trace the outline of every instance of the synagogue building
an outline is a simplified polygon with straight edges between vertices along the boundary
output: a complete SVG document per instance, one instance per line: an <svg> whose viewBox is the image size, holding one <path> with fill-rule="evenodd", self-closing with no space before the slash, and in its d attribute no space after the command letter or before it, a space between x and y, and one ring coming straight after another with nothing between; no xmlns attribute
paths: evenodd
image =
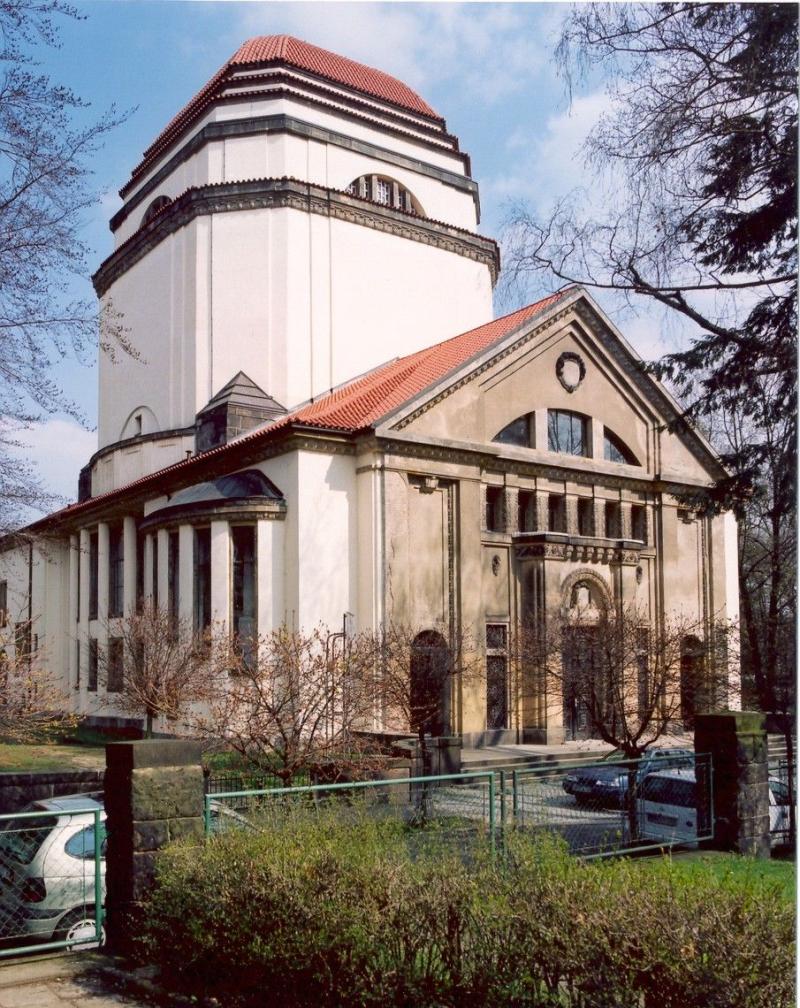
<svg viewBox="0 0 800 1008"><path fill-rule="evenodd" d="M121 190L123 204L110 220L114 248L93 276L97 297L122 320L139 357L100 358L98 448L80 473L78 502L37 522L0 554L0 618L16 630L17 647L44 654L79 711L114 718L118 676L97 681L100 659L124 676L124 657L114 624L145 598L201 628L224 624L233 634L254 638L279 626L377 629L393 620L418 629L422 646L447 651L467 632L482 647L480 681L470 690L445 689L438 728L476 746L493 742L557 742L587 733L586 720L569 698L515 689L513 641L521 619L551 620L574 608L595 614L633 604L654 623L679 610L703 622L738 612L736 528L731 515L705 516L681 503L688 493L700 495L725 474L715 452L699 433L672 424L681 411L666 389L642 371L635 352L586 290L572 286L503 317L493 318L492 295L500 267L497 243L479 233L480 200L469 159L439 113L400 80L289 36L265 36L246 41L148 147Z"/></svg>

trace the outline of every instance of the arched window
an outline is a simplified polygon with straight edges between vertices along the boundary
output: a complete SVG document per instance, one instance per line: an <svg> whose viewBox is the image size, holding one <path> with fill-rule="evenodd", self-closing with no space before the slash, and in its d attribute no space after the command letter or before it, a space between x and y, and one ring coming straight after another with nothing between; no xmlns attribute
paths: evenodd
<svg viewBox="0 0 800 1008"><path fill-rule="evenodd" d="M414 196L403 186L391 178L375 174L361 176L351 182L347 189L349 193L393 208L424 216L424 212L421 206Z"/></svg>
<svg viewBox="0 0 800 1008"><path fill-rule="evenodd" d="M639 465L638 461L633 453L623 441L607 428L604 429L604 460L616 463L632 465Z"/></svg>
<svg viewBox="0 0 800 1008"><path fill-rule="evenodd" d="M166 195L162 195L157 197L150 203L145 212L142 219L141 226L144 227L162 210L172 203L172 199Z"/></svg>
<svg viewBox="0 0 800 1008"><path fill-rule="evenodd" d="M531 413L517 418L507 425L492 438L494 442L526 447L530 447L532 443L531 434Z"/></svg>
<svg viewBox="0 0 800 1008"><path fill-rule="evenodd" d="M588 418L581 414L570 411L548 409L548 450L553 452L586 457L590 455L588 435Z"/></svg>

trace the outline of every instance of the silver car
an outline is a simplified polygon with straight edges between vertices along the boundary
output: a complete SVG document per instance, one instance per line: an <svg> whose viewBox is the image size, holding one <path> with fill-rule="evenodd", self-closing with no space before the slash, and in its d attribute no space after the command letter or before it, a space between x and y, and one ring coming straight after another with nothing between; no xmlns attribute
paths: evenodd
<svg viewBox="0 0 800 1008"><path fill-rule="evenodd" d="M95 851L100 850L100 879L101 899L105 898L105 813L101 796L79 794L33 801L21 811L42 813L34 817L17 817L0 821L0 936L28 941L65 942L70 949L98 944L95 913ZM95 836L97 821L100 825L100 837Z"/></svg>
<svg viewBox="0 0 800 1008"><path fill-rule="evenodd" d="M95 851L100 848L100 900L105 901L106 846L105 815L102 793L72 795L32 802L21 811L42 813L36 816L0 819L0 939L30 942L63 942L71 949L92 947L98 945L95 914ZM215 799L209 801L211 832L215 834L232 829L256 829L247 818ZM100 838L95 840L96 818L100 821ZM100 945L106 934L101 924Z"/></svg>

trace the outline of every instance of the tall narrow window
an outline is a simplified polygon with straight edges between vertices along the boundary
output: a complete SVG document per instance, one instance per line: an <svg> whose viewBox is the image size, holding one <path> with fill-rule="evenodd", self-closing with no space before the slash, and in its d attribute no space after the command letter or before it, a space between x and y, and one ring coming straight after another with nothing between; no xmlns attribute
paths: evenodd
<svg viewBox="0 0 800 1008"><path fill-rule="evenodd" d="M81 642L79 640L75 642L76 652L76 671L75 688L76 690L80 689L81 677Z"/></svg>
<svg viewBox="0 0 800 1008"><path fill-rule="evenodd" d="M535 493L530 491L520 491L518 495L518 528L520 532L531 532L536 530L536 502Z"/></svg>
<svg viewBox="0 0 800 1008"><path fill-rule="evenodd" d="M123 687L123 678L124 674L123 665L123 639L118 637L111 637L108 642L108 667L106 688L108 693L115 692L120 692Z"/></svg>
<svg viewBox="0 0 800 1008"><path fill-rule="evenodd" d="M137 608L141 607L144 594L144 536L137 534L136 547L136 600Z"/></svg>
<svg viewBox="0 0 800 1008"><path fill-rule="evenodd" d="M176 530L169 533L168 542L168 611L173 624L177 624L179 609L179 534Z"/></svg>
<svg viewBox="0 0 800 1008"><path fill-rule="evenodd" d="M631 510L631 530L632 538L641 542L646 545L647 544L646 513L644 506L638 505L632 505Z"/></svg>
<svg viewBox="0 0 800 1008"><path fill-rule="evenodd" d="M151 556L152 602L154 608L158 606L159 602L159 594L158 585L159 581L158 544L158 537L155 533L151 538L152 547Z"/></svg>
<svg viewBox="0 0 800 1008"><path fill-rule="evenodd" d="M97 619L98 615L98 535L97 531L90 532L89 543L89 619Z"/></svg>
<svg viewBox="0 0 800 1008"><path fill-rule="evenodd" d="M486 529L489 531L501 532L505 531L504 495L502 487L487 486L485 490Z"/></svg>
<svg viewBox="0 0 800 1008"><path fill-rule="evenodd" d="M572 412L559 410L548 410L548 447L550 451L579 456L588 456L588 427L586 418L580 414Z"/></svg>
<svg viewBox="0 0 800 1008"><path fill-rule="evenodd" d="M605 538L618 539L622 538L621 510L619 502L607 501L605 507Z"/></svg>
<svg viewBox="0 0 800 1008"><path fill-rule="evenodd" d="M592 498L579 497L577 503L578 534L582 536L592 536L595 534L594 525L594 502Z"/></svg>
<svg viewBox="0 0 800 1008"><path fill-rule="evenodd" d="M508 727L509 702L508 697L508 627L504 624L491 623L486 625L486 724L487 730L501 730Z"/></svg>
<svg viewBox="0 0 800 1008"><path fill-rule="evenodd" d="M8 624L8 598L7 581L0 581L0 627L6 627Z"/></svg>
<svg viewBox="0 0 800 1008"><path fill-rule="evenodd" d="M87 677L87 689L92 692L97 692L99 655L99 646L97 638L90 638L89 643Z"/></svg>
<svg viewBox="0 0 800 1008"><path fill-rule="evenodd" d="M196 528L194 538L194 625L196 630L201 632L209 627L211 622L211 561L210 528Z"/></svg>
<svg viewBox="0 0 800 1008"><path fill-rule="evenodd" d="M109 536L109 568L108 572L109 584L109 610L108 614L111 618L123 615L124 556L122 527L118 526L110 529Z"/></svg>
<svg viewBox="0 0 800 1008"><path fill-rule="evenodd" d="M566 517L565 496L558 494L551 494L548 498L548 528L550 532L566 533Z"/></svg>
<svg viewBox="0 0 800 1008"><path fill-rule="evenodd" d="M256 634L256 567L255 536L256 530L254 526L236 526L231 529L233 549L232 563L233 617L233 631L245 660L248 664L253 658L253 647Z"/></svg>

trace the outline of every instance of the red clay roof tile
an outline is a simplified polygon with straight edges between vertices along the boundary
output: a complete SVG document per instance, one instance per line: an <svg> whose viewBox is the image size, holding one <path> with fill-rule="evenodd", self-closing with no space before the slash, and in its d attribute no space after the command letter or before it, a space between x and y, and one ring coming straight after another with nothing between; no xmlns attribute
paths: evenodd
<svg viewBox="0 0 800 1008"><path fill-rule="evenodd" d="M467 362L576 289L570 287L507 315L410 355L391 361L297 409L267 426L253 431L231 442L144 476L130 484L67 507L31 525L31 529L41 528L63 519L68 519L101 503L111 503L130 493L150 492L154 494L168 492L170 477L205 467L216 458L232 452L241 446L257 447L260 441L267 443L286 429L295 426L354 433L371 427Z"/></svg>
<svg viewBox="0 0 800 1008"><path fill-rule="evenodd" d="M563 297L567 291L562 291L512 313L406 357L397 359L329 393L277 421L270 430L291 424L348 431L358 431L372 426L439 380Z"/></svg>
<svg viewBox="0 0 800 1008"><path fill-rule="evenodd" d="M144 153L142 162L133 171L131 179L120 191L124 194L137 176L166 148L201 111L233 72L245 67L274 62L285 64L311 73L443 124L443 118L415 92L401 81L381 71L287 35L258 36L246 41L206 84L168 124Z"/></svg>

